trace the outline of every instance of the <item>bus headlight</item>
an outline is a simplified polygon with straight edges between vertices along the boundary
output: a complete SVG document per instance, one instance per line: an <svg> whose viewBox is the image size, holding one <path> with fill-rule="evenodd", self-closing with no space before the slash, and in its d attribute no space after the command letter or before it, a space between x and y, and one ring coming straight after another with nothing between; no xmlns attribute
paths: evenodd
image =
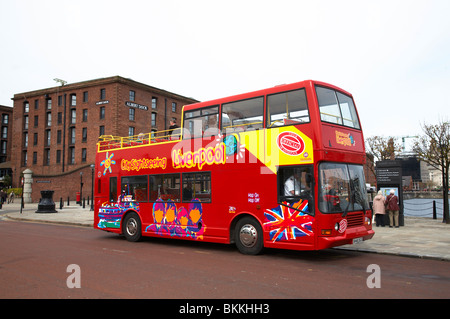
<svg viewBox="0 0 450 319"><path fill-rule="evenodd" d="M337 231L339 231L339 223L335 223L335 225L334 229Z"/></svg>

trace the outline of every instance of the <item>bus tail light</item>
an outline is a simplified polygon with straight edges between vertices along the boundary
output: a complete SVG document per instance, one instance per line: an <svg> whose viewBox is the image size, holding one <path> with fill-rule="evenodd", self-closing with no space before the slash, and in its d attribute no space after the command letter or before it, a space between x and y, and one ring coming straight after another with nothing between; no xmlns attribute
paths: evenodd
<svg viewBox="0 0 450 319"><path fill-rule="evenodd" d="M322 235L325 236L330 236L332 234L332 230L330 229L322 229L321 232Z"/></svg>

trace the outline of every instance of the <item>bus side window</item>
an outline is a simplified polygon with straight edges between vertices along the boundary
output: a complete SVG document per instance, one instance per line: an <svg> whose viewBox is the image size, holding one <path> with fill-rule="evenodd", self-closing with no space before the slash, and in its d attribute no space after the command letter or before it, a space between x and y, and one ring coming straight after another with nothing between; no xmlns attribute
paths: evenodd
<svg viewBox="0 0 450 319"><path fill-rule="evenodd" d="M155 201L159 199L166 201L171 200L174 202L180 202L180 174L163 174L159 175L150 175L150 201Z"/></svg>
<svg viewBox="0 0 450 319"><path fill-rule="evenodd" d="M267 127L274 127L286 125L298 124L305 123L310 121L306 94L304 89L297 90L270 95L268 97L268 106Z"/></svg>
<svg viewBox="0 0 450 319"><path fill-rule="evenodd" d="M254 130L259 129L263 127L263 119L264 107L263 103L264 99L263 97L259 97L250 99L223 104L222 109L222 133L237 133L245 131Z"/></svg>
<svg viewBox="0 0 450 319"><path fill-rule="evenodd" d="M213 136L218 134L218 120L219 116L218 111L218 106L214 106L185 112L184 116L183 133L183 139L196 138L206 136Z"/></svg>
<svg viewBox="0 0 450 319"><path fill-rule="evenodd" d="M190 202L195 199L201 202L211 202L211 172L198 172L194 173L183 173L183 181L182 202Z"/></svg>

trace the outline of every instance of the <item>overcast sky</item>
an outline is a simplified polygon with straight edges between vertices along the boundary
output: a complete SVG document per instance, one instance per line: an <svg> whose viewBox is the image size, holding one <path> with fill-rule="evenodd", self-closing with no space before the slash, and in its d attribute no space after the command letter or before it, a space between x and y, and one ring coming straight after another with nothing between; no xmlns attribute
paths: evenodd
<svg viewBox="0 0 450 319"><path fill-rule="evenodd" d="M393 136L416 135L421 133L421 123L437 124L440 119L449 120L450 110L450 0L407 1L391 0L357 1L333 0L296 1L234 0L221 1L171 0L154 1L150 0L80 0L74 1L52 0L0 0L0 105L12 106L13 94L57 86L53 78L61 78L71 83L118 75L202 101L213 99L307 79L312 79L331 83L352 93L356 102L366 138L375 135Z"/></svg>

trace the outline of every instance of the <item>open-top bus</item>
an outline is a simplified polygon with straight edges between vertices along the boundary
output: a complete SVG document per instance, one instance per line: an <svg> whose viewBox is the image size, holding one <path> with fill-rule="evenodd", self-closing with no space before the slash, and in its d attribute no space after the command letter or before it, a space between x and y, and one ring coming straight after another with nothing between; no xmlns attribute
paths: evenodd
<svg viewBox="0 0 450 319"><path fill-rule="evenodd" d="M143 236L151 236L223 243L235 243L241 253L258 254L265 247L301 250L318 250L367 240L373 237L372 215L367 198L363 168L365 157L363 134L352 95L337 87L326 83L309 80L215 100L183 106L181 128L124 137L100 136L96 158L95 199L95 228L124 235L129 241L137 241Z"/></svg>

